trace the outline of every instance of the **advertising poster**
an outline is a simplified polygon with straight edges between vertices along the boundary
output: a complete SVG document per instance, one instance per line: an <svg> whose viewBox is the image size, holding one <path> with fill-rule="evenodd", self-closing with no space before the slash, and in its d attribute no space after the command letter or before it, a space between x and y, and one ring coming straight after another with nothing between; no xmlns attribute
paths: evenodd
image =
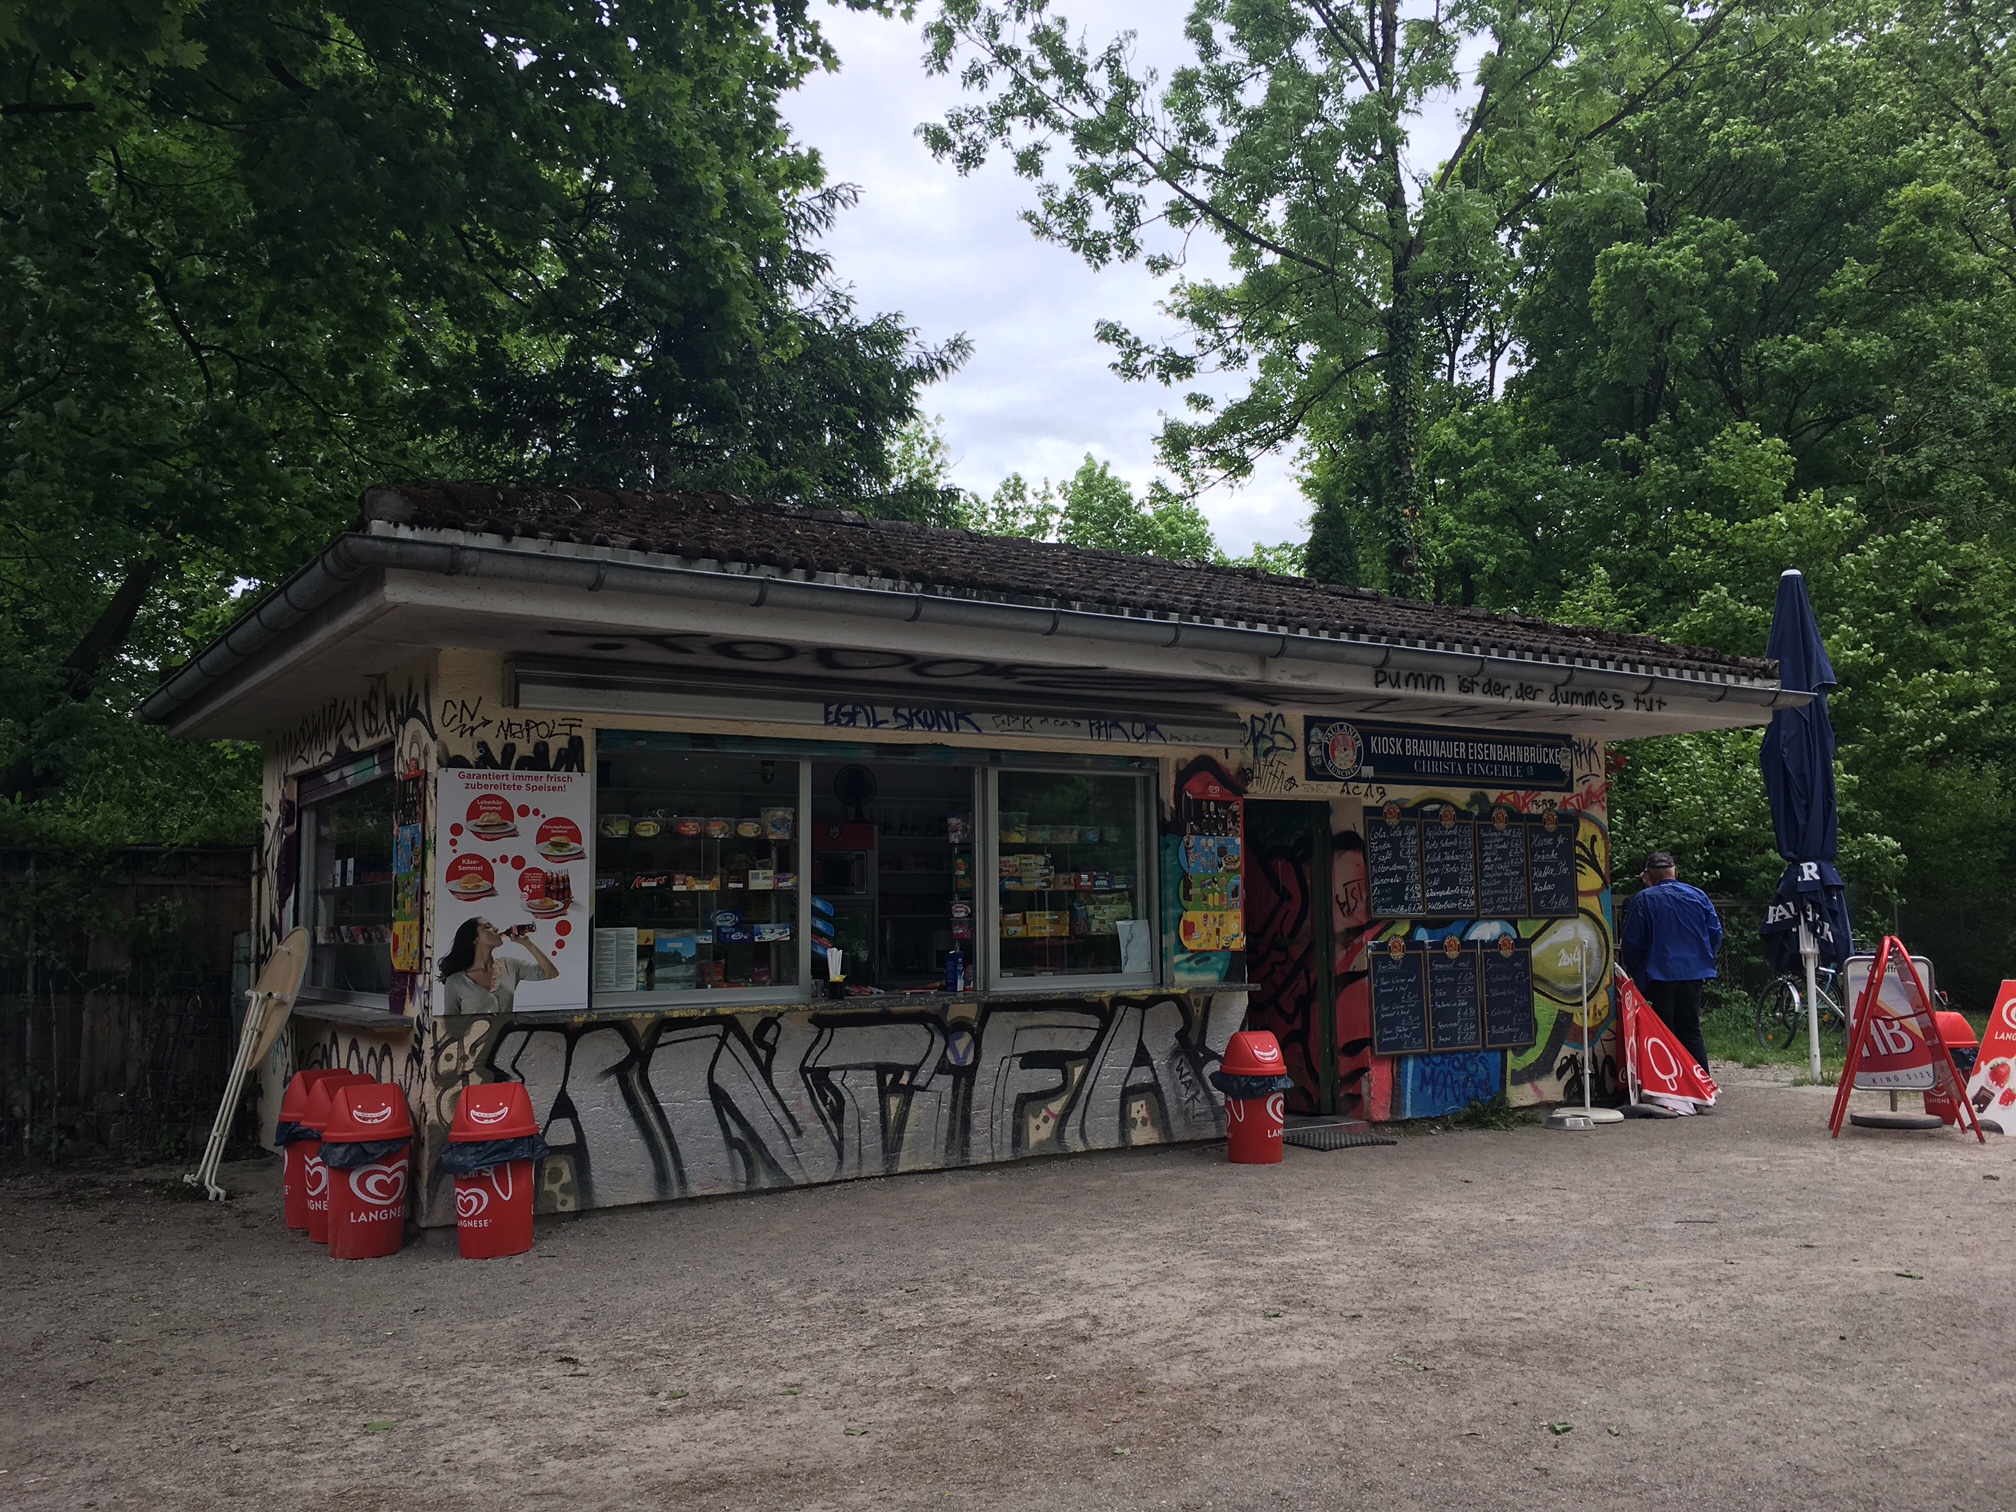
<svg viewBox="0 0 2016 1512"><path fill-rule="evenodd" d="M2000 986L1986 1031L1981 1038L1975 1069L1969 1082L1968 1095L1979 1115L1983 1129L2016 1136L2016 981L2004 981Z"/></svg>
<svg viewBox="0 0 2016 1512"><path fill-rule="evenodd" d="M593 787L589 773L447 769L439 772L433 853L437 870L435 1003L439 1012L456 1014L519 1011L586 1011L589 999L590 952L587 919L592 896L586 836L590 833Z"/></svg>

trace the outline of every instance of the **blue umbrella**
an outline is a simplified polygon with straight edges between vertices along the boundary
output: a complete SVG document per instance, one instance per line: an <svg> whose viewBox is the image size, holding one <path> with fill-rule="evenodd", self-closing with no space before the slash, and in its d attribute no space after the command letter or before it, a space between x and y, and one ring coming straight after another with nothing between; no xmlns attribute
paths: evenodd
<svg viewBox="0 0 2016 1512"><path fill-rule="evenodd" d="M1841 878L1833 863L1838 851L1838 815L1833 765L1835 742L1825 696L1838 685L1800 571L1782 573L1766 654L1778 661L1782 688L1816 694L1805 706L1775 711L1762 745L1761 761L1779 852L1787 863L1760 931L1766 953L1776 970L1806 964L1814 1075L1818 1078L1817 1027L1811 1016L1816 959L1839 968L1854 949Z"/></svg>

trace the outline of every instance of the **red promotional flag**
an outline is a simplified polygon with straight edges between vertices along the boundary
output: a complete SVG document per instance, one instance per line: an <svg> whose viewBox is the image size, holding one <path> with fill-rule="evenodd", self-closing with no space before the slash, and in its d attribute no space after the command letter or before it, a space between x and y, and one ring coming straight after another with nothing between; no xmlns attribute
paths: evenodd
<svg viewBox="0 0 2016 1512"><path fill-rule="evenodd" d="M1620 970L1616 974L1626 1062L1627 1084L1633 1101L1654 1100L1670 1107L1679 1104L1713 1106L1720 1090L1658 1016L1629 976ZM1675 1111L1693 1112L1692 1105Z"/></svg>

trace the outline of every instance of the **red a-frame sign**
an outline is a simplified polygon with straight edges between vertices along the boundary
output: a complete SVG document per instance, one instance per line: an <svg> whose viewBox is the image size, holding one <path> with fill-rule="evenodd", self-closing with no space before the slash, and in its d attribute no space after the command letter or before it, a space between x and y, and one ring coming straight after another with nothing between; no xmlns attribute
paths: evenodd
<svg viewBox="0 0 2016 1512"><path fill-rule="evenodd" d="M1829 1123L1831 1137L1838 1137L1852 1093L1858 1086L1877 1089L1910 1087L1935 1088L1946 1094L1980 1142L1986 1142L1961 1078L1936 1024L1929 996L1908 951L1896 937L1883 938L1862 994L1853 1011L1853 1028Z"/></svg>

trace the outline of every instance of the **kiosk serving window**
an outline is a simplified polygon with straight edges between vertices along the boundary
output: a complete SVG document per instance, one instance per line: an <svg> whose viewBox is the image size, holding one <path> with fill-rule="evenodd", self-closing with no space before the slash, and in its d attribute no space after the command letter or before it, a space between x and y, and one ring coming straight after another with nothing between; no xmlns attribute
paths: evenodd
<svg viewBox="0 0 2016 1512"><path fill-rule="evenodd" d="M301 781L303 892L311 945L307 984L327 997L384 1007L391 987L395 806L389 754Z"/></svg>
<svg viewBox="0 0 2016 1512"><path fill-rule="evenodd" d="M996 773L994 814L998 904L995 922L997 976L1004 984L1053 977L1147 980L1155 969L1145 841L1148 791L1144 777L1109 773L1004 770Z"/></svg>
<svg viewBox="0 0 2016 1512"><path fill-rule="evenodd" d="M618 1006L626 996L744 991L756 995L800 984L801 768L797 761L742 754L675 751L619 744L604 747L598 759L593 996L598 1007Z"/></svg>

